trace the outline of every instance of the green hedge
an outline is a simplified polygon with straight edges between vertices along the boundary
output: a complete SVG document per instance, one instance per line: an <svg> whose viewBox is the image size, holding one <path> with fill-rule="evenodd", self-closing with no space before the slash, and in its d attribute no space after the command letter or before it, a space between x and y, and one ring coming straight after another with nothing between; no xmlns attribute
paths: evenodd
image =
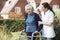
<svg viewBox="0 0 60 40"><path fill-rule="evenodd" d="M60 18L56 18L54 24L54 26L56 34L55 40L60 40Z"/></svg>
<svg viewBox="0 0 60 40"><path fill-rule="evenodd" d="M15 31L13 32L18 31L24 28L25 24L25 20L15 19L3 19L1 20L0 21L0 25L3 25L1 26L6 25L7 30L11 31Z"/></svg>
<svg viewBox="0 0 60 40"><path fill-rule="evenodd" d="M56 34L55 40L60 40L60 9L59 9L55 11L55 16L56 16L54 21L54 25Z"/></svg>

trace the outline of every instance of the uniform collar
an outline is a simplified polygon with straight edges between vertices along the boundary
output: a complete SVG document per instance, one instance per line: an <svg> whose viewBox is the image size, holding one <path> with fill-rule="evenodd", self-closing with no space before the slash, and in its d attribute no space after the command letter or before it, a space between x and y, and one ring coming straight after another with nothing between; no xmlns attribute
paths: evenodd
<svg viewBox="0 0 60 40"><path fill-rule="evenodd" d="M50 10L46 11L48 12L44 12L46 13L50 12Z"/></svg>
<svg viewBox="0 0 60 40"><path fill-rule="evenodd" d="M49 9L47 12L44 13L47 14L51 11Z"/></svg>

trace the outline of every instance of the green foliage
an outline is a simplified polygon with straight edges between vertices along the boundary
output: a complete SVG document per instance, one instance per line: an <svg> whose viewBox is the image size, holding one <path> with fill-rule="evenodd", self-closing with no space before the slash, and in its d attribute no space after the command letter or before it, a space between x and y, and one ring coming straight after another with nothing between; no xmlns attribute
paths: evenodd
<svg viewBox="0 0 60 40"><path fill-rule="evenodd" d="M60 40L60 18L56 18L54 24L54 26L56 34L55 40Z"/></svg>
<svg viewBox="0 0 60 40"><path fill-rule="evenodd" d="M25 24L25 21L24 20L16 19L4 19L0 20L0 25L6 25L8 31L16 31L17 28L22 29L20 28L24 28Z"/></svg>

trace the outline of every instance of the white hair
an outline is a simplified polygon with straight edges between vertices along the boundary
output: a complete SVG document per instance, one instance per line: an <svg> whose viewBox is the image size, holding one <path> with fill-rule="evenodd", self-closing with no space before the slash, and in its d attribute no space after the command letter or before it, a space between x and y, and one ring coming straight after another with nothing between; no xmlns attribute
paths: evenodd
<svg viewBox="0 0 60 40"><path fill-rule="evenodd" d="M27 9L30 9L34 11L34 9L32 5L28 4L25 6L25 11L27 11Z"/></svg>

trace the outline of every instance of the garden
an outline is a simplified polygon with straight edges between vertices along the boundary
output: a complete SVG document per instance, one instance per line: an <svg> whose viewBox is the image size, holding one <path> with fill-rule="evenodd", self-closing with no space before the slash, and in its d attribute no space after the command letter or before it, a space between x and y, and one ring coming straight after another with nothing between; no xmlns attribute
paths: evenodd
<svg viewBox="0 0 60 40"><path fill-rule="evenodd" d="M18 40L19 39L19 35L21 30L24 29L25 25L25 20L23 19L0 19L0 40ZM54 21L54 27L56 34L55 40L60 40L60 11L59 10L55 12L56 14Z"/></svg>

